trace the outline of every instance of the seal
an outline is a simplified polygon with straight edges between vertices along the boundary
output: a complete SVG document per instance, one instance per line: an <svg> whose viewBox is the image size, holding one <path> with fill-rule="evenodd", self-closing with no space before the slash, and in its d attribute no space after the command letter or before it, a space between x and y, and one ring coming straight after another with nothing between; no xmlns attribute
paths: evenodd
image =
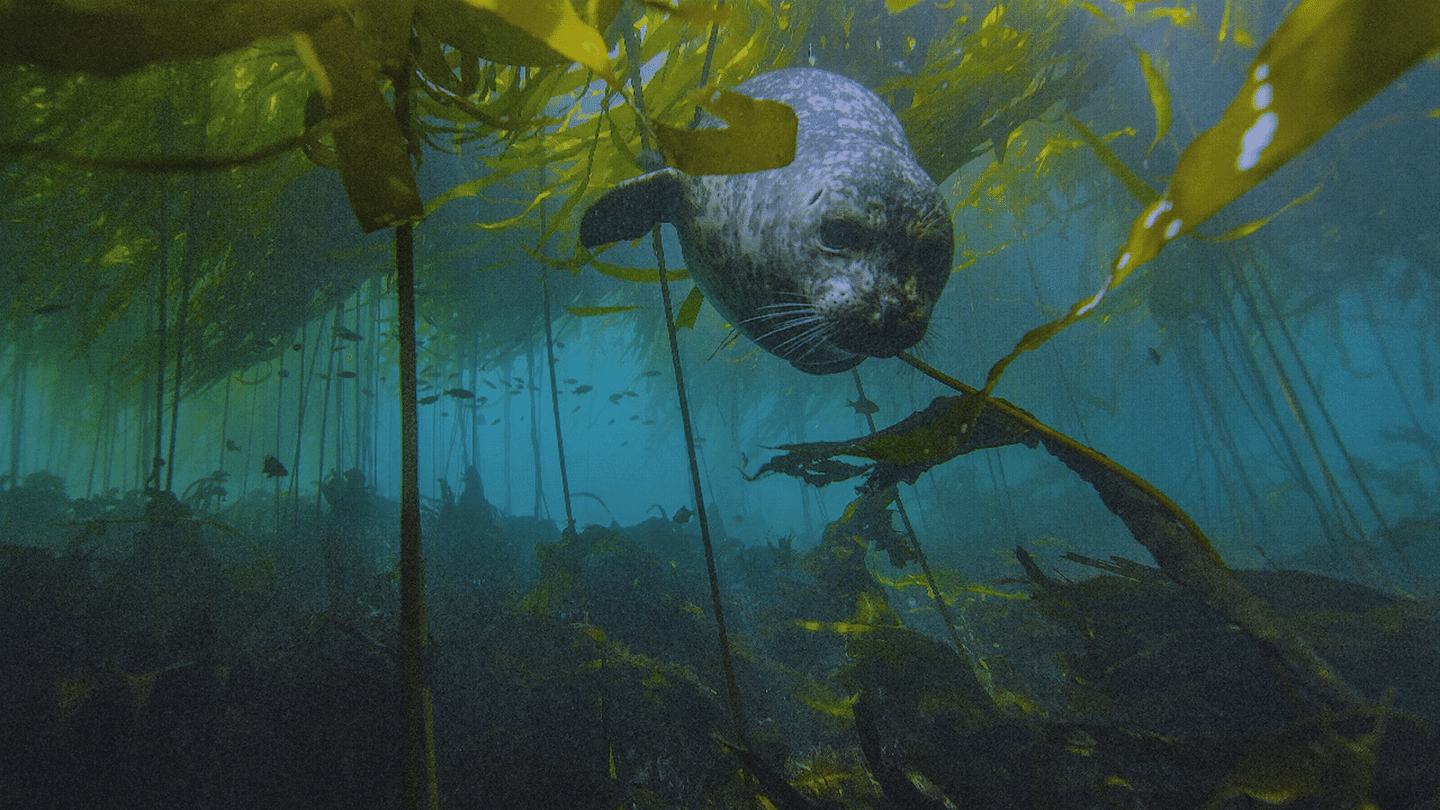
<svg viewBox="0 0 1440 810"><path fill-rule="evenodd" d="M725 319L761 347L807 373L824 374L848 370L869 357L891 357L921 341L953 265L954 236L948 207L935 182L920 168L899 123L884 102L859 83L830 72L802 67L766 73L738 85L737 93L788 103L798 116L797 150L792 164L782 168L738 175L688 176L670 167L623 182L599 198L582 217L579 242L587 248L639 237L661 222L674 223L691 276ZM699 126L720 127L720 121L708 116Z"/></svg>

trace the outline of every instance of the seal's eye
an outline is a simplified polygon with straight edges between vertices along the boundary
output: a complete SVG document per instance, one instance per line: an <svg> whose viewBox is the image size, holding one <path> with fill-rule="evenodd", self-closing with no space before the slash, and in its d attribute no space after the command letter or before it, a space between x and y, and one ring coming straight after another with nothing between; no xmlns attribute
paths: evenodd
<svg viewBox="0 0 1440 810"><path fill-rule="evenodd" d="M830 219L821 223L818 232L821 247L829 251L838 252L859 249L869 244L871 239L863 225L857 221L845 219Z"/></svg>

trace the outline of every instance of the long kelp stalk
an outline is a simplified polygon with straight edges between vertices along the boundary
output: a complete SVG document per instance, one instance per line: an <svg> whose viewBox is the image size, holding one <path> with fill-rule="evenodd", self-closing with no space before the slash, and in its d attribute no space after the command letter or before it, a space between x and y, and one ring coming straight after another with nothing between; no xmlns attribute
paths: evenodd
<svg viewBox="0 0 1440 810"><path fill-rule="evenodd" d="M301 349L297 354L300 367L297 373L300 383L297 393L295 428L295 444L291 470L292 474L289 486L290 497L295 505L293 516L298 531L299 513L299 474L303 444L306 412L309 397L312 386L313 370L317 364L320 342L319 335L323 325L317 324L317 336L313 344L308 337L308 324L302 324L300 328L300 343ZM305 355L307 347L311 350L308 367ZM306 373L307 366L310 372Z"/></svg>
<svg viewBox="0 0 1440 810"><path fill-rule="evenodd" d="M1234 272L1236 290L1256 326L1256 331L1284 397L1319 470L1336 513L1342 523L1348 523L1353 536L1341 526L1338 537L1331 537L1332 542L1344 542L1355 559L1364 560L1385 583L1393 585L1384 569L1374 563L1373 547L1363 523L1345 495L1321 449L1311 420L1301 402L1298 390L1285 367L1278 348L1265 326L1258 304L1243 275L1243 270L1236 268ZM1289 334L1277 308L1271 313L1278 322L1284 338ZM1298 362L1300 357L1294 343L1289 341L1292 356ZM1299 366L1302 375L1309 377L1301 362ZM1311 388L1312 398L1317 393Z"/></svg>
<svg viewBox="0 0 1440 810"><path fill-rule="evenodd" d="M547 280L542 279L543 311L545 326L547 369L557 447L557 453L567 527L570 532L574 532L576 527L573 511L566 462L558 394L558 383L555 371L556 364L549 289Z"/></svg>
<svg viewBox="0 0 1440 810"><path fill-rule="evenodd" d="M401 458L400 661L405 750L404 771L404 806L407 810L438 809L430 688L427 664L428 640L425 611L424 574L419 487L416 310L413 227L408 221L395 227L395 251L401 408ZM409 68L400 72L395 81L396 114L406 131L411 118Z"/></svg>
<svg viewBox="0 0 1440 810"><path fill-rule="evenodd" d="M988 670L979 657L972 644L967 644L953 619L943 593L933 573L912 522L897 489L893 500L905 530L907 540L921 568L930 595L958 653L969 664L977 679L988 693L992 691L993 683ZM868 428L872 434L878 431L874 416L876 409L862 407L869 401L865 395L863 384L857 368L852 367L851 372L857 395L856 403L858 411L864 415Z"/></svg>
<svg viewBox="0 0 1440 810"><path fill-rule="evenodd" d="M708 514L702 486L692 422L679 350L675 314L668 278L662 239L661 226L657 224L652 230L653 251L656 258L664 313L676 386L676 393L686 445L696 516L700 529L710 587L723 673L737 741L743 748L749 748L742 704L735 674L709 525ZM635 108L642 118L645 114L645 105L639 69L640 51L633 26L623 25L626 57L632 61L630 73ZM650 148L649 134L641 127L642 146L647 152Z"/></svg>
<svg viewBox="0 0 1440 810"><path fill-rule="evenodd" d="M198 178L191 176L187 204L185 245L181 260L181 293L176 315L176 337L174 382L172 396L166 478L166 490L172 490L178 435L178 424L183 386L186 343L186 334L195 267L198 261L199 249L200 212L198 203L199 191ZM204 138L202 129L200 149L204 150Z"/></svg>
<svg viewBox="0 0 1440 810"><path fill-rule="evenodd" d="M1354 457L1340 433L1320 393L1319 388L1305 363L1289 327L1280 312L1279 306L1272 288L1263 274L1257 274L1257 280L1264 295L1268 311L1275 316L1274 321L1317 410L1351 477L1375 520L1381 535L1392 538L1392 548L1407 575L1409 587L1417 590L1421 587L1419 575L1404 549L1393 540L1387 521L1376 499L1361 473Z"/></svg>
<svg viewBox="0 0 1440 810"><path fill-rule="evenodd" d="M156 363L154 452L150 464L150 472L145 486L160 490L162 482L160 467L163 462L163 435L168 321L167 316L169 275L168 260L171 239L169 217L169 194L170 178L162 175L159 179L159 197L157 235L159 268L156 297L157 314L156 337L157 342ZM157 103L158 139L163 153L168 152L173 139L173 109L168 99L163 98Z"/></svg>
<svg viewBox="0 0 1440 810"><path fill-rule="evenodd" d="M338 341L337 332L342 325L341 320L344 302L337 303L332 319L331 336L327 352L327 362L320 408L320 420L316 458L317 462L316 473L318 480L316 496L316 516L320 514L323 501L323 488L325 479L324 464L329 413L330 409L332 385L335 372L336 349ZM317 338L317 346L324 342Z"/></svg>

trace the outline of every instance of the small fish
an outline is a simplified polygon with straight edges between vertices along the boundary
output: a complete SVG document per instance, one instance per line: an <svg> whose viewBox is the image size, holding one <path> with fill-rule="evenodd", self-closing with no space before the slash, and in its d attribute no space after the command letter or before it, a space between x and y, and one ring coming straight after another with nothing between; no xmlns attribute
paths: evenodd
<svg viewBox="0 0 1440 810"><path fill-rule="evenodd" d="M678 524L683 524L688 522L694 512L687 507L682 505L674 514L670 520Z"/></svg>
<svg viewBox="0 0 1440 810"><path fill-rule="evenodd" d="M417 404L424 405L431 404L439 400L440 396L439 394L431 394L417 400Z"/></svg>
<svg viewBox="0 0 1440 810"><path fill-rule="evenodd" d="M572 385L577 384L578 380L574 378L564 379L563 384L568 385Z"/></svg>
<svg viewBox="0 0 1440 810"><path fill-rule="evenodd" d="M281 369L277 372L277 376L282 379L289 378L290 374L289 370L285 369Z"/></svg>
<svg viewBox="0 0 1440 810"><path fill-rule="evenodd" d="M656 420L652 419L647 419L642 422L642 424L647 425L652 425L656 423Z"/></svg>
<svg viewBox="0 0 1440 810"><path fill-rule="evenodd" d="M582 406L578 405L572 410L572 414L580 411Z"/></svg>
<svg viewBox="0 0 1440 810"><path fill-rule="evenodd" d="M585 385L581 385L575 388L572 393L577 394L582 394L587 393L593 390L593 386L587 384Z"/></svg>
<svg viewBox="0 0 1440 810"><path fill-rule="evenodd" d="M273 455L267 455L262 462L262 471L268 478L274 478L288 476L289 472L285 466Z"/></svg>
<svg viewBox="0 0 1440 810"><path fill-rule="evenodd" d="M627 391L622 392L624 396L633 397L638 397L639 395L635 392L627 390Z"/></svg>
<svg viewBox="0 0 1440 810"><path fill-rule="evenodd" d="M608 398L611 403L618 404L623 398L622 394L617 393L609 396Z"/></svg>
<svg viewBox="0 0 1440 810"><path fill-rule="evenodd" d="M60 312L70 308L70 304L49 304L33 309L34 314L39 315L47 315Z"/></svg>
<svg viewBox="0 0 1440 810"><path fill-rule="evenodd" d="M507 395L514 395L522 393L522 391L514 389L507 391Z"/></svg>
<svg viewBox="0 0 1440 810"><path fill-rule="evenodd" d="M658 376L662 373L657 370L648 370L642 373L641 377L653 377Z"/></svg>
<svg viewBox="0 0 1440 810"><path fill-rule="evenodd" d="M350 329L340 326L336 326L333 330L334 335L338 338L356 342L363 340L364 336Z"/></svg>
<svg viewBox="0 0 1440 810"><path fill-rule="evenodd" d="M516 385L522 388L525 386L525 382L522 378L514 377Z"/></svg>
<svg viewBox="0 0 1440 810"><path fill-rule="evenodd" d="M614 419L610 419L608 424L614 425L615 421Z"/></svg>
<svg viewBox="0 0 1440 810"><path fill-rule="evenodd" d="M641 418L637 415L633 415L630 417L630 421L637 421Z"/></svg>
<svg viewBox="0 0 1440 810"><path fill-rule="evenodd" d="M225 443L226 449L233 452L240 452L242 448L232 439L227 439Z"/></svg>
<svg viewBox="0 0 1440 810"><path fill-rule="evenodd" d="M501 422L501 418L497 418L491 423L492 427L493 425L497 425Z"/></svg>
<svg viewBox="0 0 1440 810"><path fill-rule="evenodd" d="M878 405L867 398L863 394L855 401L846 401L846 405L853 408L857 414L868 415L872 415L876 413L880 410Z"/></svg>
<svg viewBox="0 0 1440 810"><path fill-rule="evenodd" d="M1153 347L1148 347L1148 354L1153 364L1160 365L1162 360L1160 353Z"/></svg>
<svg viewBox="0 0 1440 810"><path fill-rule="evenodd" d="M448 412L443 412L439 415L442 417L448 417L452 415Z"/></svg>
<svg viewBox="0 0 1440 810"><path fill-rule="evenodd" d="M736 514L732 516L731 520L736 523L744 523L744 516L740 514Z"/></svg>
<svg viewBox="0 0 1440 810"><path fill-rule="evenodd" d="M357 372L345 370L337 373L336 377L343 379L354 379L358 377Z"/></svg>
<svg viewBox="0 0 1440 810"><path fill-rule="evenodd" d="M484 396L481 396L476 399L476 403L482 405L488 401L488 398Z"/></svg>
<svg viewBox="0 0 1440 810"><path fill-rule="evenodd" d="M565 344L564 343L560 341L556 341L555 344L556 348L561 348L561 349L565 348Z"/></svg>
<svg viewBox="0 0 1440 810"><path fill-rule="evenodd" d="M299 343L295 343L291 347L293 351L300 351L303 349L303 345Z"/></svg>
<svg viewBox="0 0 1440 810"><path fill-rule="evenodd" d="M374 398L375 394L373 390L367 387L367 388L362 389L362 392L365 396Z"/></svg>
<svg viewBox="0 0 1440 810"><path fill-rule="evenodd" d="M444 395L452 397L456 399L474 399L475 395L472 390L461 388L451 388L444 391Z"/></svg>
<svg viewBox="0 0 1440 810"><path fill-rule="evenodd" d="M481 380L486 385L492 389L499 390L495 383L489 380Z"/></svg>

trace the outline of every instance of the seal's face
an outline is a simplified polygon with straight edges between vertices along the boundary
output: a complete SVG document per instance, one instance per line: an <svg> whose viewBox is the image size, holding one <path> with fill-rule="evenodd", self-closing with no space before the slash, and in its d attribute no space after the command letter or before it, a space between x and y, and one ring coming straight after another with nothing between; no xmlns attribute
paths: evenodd
<svg viewBox="0 0 1440 810"><path fill-rule="evenodd" d="M783 183L756 176L755 181L774 192L767 196L752 188L736 195L733 181L713 188L706 198L710 207L730 207L737 198L748 208L748 216L706 216L680 225L688 264L704 278L721 266L731 283L705 290L713 302L744 334L767 350L812 374L846 370L868 357L891 357L921 341L948 277L953 251L952 227L944 200L928 178L915 179L900 160L854 162L811 175L812 182ZM715 229L707 223L735 223Z"/></svg>
<svg viewBox="0 0 1440 810"><path fill-rule="evenodd" d="M949 218L940 194L908 193L904 178L863 166L867 171L846 173L811 198L803 217L805 258L800 293L825 323L829 343L841 351L863 356L890 357L917 344L925 334L935 304L948 278L953 252L953 237Z"/></svg>
<svg viewBox="0 0 1440 810"><path fill-rule="evenodd" d="M691 275L720 313L755 343L806 372L821 374L848 370L868 357L891 357L921 341L952 266L953 237L948 208L934 181L918 167L896 118L878 97L850 80L823 71L800 69L768 73L740 85L739 91L791 104L800 121L795 160L787 167L743 175L688 177L670 168L626 182L602 197L582 219L581 243L588 246L640 235L661 220L675 223Z"/></svg>

